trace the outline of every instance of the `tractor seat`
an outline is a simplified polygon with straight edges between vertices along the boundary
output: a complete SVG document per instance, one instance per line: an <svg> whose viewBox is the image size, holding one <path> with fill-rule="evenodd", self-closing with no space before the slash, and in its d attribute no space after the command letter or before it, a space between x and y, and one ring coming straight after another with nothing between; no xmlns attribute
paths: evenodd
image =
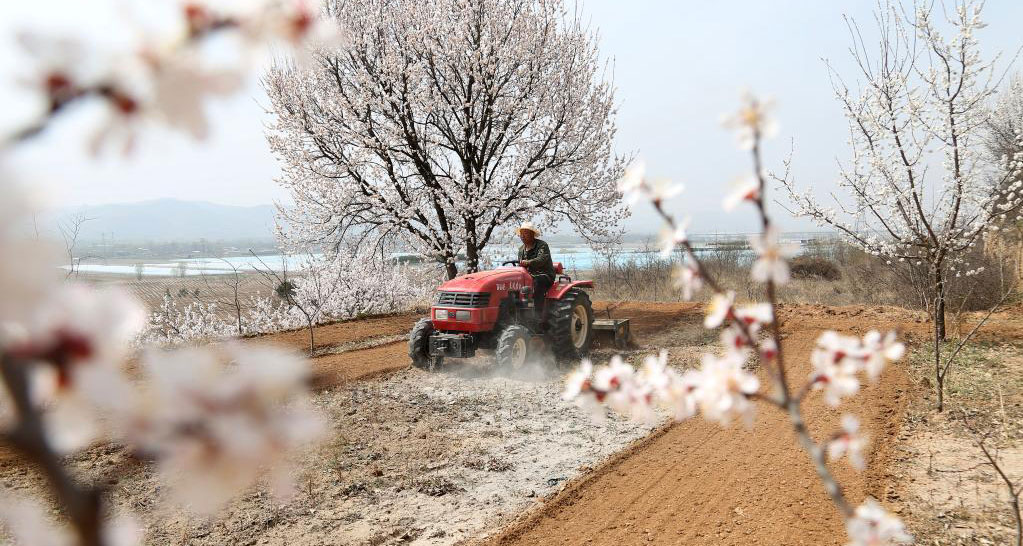
<svg viewBox="0 0 1023 546"><path fill-rule="evenodd" d="M555 274L560 275L564 273L564 268L562 263L560 262L555 262L553 263Z"/></svg>

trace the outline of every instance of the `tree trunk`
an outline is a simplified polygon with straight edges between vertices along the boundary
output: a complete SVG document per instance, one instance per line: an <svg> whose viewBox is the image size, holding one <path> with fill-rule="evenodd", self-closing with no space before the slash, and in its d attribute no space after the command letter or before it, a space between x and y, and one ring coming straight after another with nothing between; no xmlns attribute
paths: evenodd
<svg viewBox="0 0 1023 546"><path fill-rule="evenodd" d="M314 335L314 330L315 326L313 320L308 320L309 340L309 353L311 357L314 353L315 348Z"/></svg>
<svg viewBox="0 0 1023 546"><path fill-rule="evenodd" d="M935 321L934 328L935 333L933 341L934 346L935 378L935 383L937 394L937 410L939 413L943 411L944 401L944 386L945 374L942 368L941 361L941 342L937 334L937 321Z"/></svg>
<svg viewBox="0 0 1023 546"><path fill-rule="evenodd" d="M466 250L467 262L466 266L467 272L479 272L479 254L478 249L474 243L467 242Z"/></svg>
<svg viewBox="0 0 1023 546"><path fill-rule="evenodd" d="M456 264L450 262L445 265L447 277L448 280L452 279L456 277L458 272Z"/></svg>
<svg viewBox="0 0 1023 546"><path fill-rule="evenodd" d="M935 331L936 338L940 341L944 341L946 337L945 308L945 287L943 275L939 266L935 270L934 280L935 300L936 302L934 311Z"/></svg>

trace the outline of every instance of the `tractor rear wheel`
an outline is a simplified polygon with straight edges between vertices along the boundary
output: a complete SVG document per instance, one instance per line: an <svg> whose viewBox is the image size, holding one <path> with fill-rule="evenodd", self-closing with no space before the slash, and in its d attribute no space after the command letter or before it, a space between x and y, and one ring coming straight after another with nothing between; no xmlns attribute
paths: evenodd
<svg viewBox="0 0 1023 546"><path fill-rule="evenodd" d="M499 367L517 370L522 368L529 359L529 347L532 334L526 327L519 325L510 325L501 332L496 345L496 359Z"/></svg>
<svg viewBox="0 0 1023 546"><path fill-rule="evenodd" d="M434 330L431 319L427 318L423 318L418 321L413 328L410 334L408 345L408 353L413 365L418 368L432 371L432 370L442 365L443 357L431 357L429 354L429 339Z"/></svg>
<svg viewBox="0 0 1023 546"><path fill-rule="evenodd" d="M578 289L570 289L558 301L548 301L548 307L549 333L551 337L552 349L557 359L568 360L585 357L589 353L593 340L593 314L592 307L588 294Z"/></svg>

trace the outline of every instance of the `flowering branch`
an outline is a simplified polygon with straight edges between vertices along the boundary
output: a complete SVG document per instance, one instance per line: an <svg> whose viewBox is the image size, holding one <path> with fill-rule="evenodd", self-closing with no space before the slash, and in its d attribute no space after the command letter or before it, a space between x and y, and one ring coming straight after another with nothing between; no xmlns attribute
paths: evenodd
<svg viewBox="0 0 1023 546"><path fill-rule="evenodd" d="M64 467L60 456L52 446L40 411L30 400L29 371L33 365L30 361L18 359L7 354L0 354L0 371L5 386L18 414L18 425L0 435L0 441L12 447L37 466L50 483L60 504L64 507L82 546L101 546L102 490L92 486L82 486L76 483Z"/></svg>
<svg viewBox="0 0 1023 546"><path fill-rule="evenodd" d="M801 411L802 400L813 391L824 390L825 401L833 406L859 389L859 372L876 380L886 362L900 359L905 350L892 333L883 335L873 330L860 339L825 331L811 355L813 370L805 384L794 392L789 384L777 316L777 287L791 278L785 258L793 251L781 242L766 210L766 184L761 157L761 141L774 128L764 103L747 96L738 114L726 122L738 129L741 146L751 151L755 175L745 180L724 200L727 209L748 201L755 206L763 232L750 241L758 257L752 268L753 280L765 284L766 302L743 306L735 305L734 292L728 291L711 275L694 250L685 232L685 223L680 223L663 208L664 201L682 190L663 181L648 182L641 164L630 166L618 187L632 204L645 196L668 225L661 245L668 253L677 246L684 250L687 259L676 276L686 298L706 284L713 293L704 323L708 329L722 326L721 339L726 351L723 356L703 355L700 368L680 374L667 366L667 353L662 351L658 357L648 356L638 372L616 355L608 366L597 370L587 361L569 377L564 396L585 405L606 404L613 409L648 416L655 403L668 407L679 420L701 413L704 417L726 425L739 416L751 425L756 401L763 401L787 413L800 445L806 450L828 494L847 522L847 529L855 544L877 544L909 540L900 522L870 500L855 508L848 502L827 463L846 455L854 467L863 468L862 449L866 442L855 417L843 416L841 430L833 434L824 446L810 435ZM744 367L751 355L770 375L773 392L762 391L759 379Z"/></svg>
<svg viewBox="0 0 1023 546"><path fill-rule="evenodd" d="M280 472L288 457L320 437L324 427L307 400L307 362L274 349L229 347L146 352L142 362L148 372L144 381L131 381L123 367L132 341L137 338L146 314L138 303L121 292L59 282L56 255L45 241L27 239L21 229L33 214L26 191L4 170L0 175L0 254L19 258L0 263L0 376L15 413L0 433L0 440L20 453L46 477L74 533L75 544L97 546L117 541L105 520L103 488L76 484L61 458L95 440L114 442L151 457L172 484L171 491L196 511L213 511L268 470ZM162 117L163 121L200 139L208 129L201 102L206 94L224 94L238 90L242 70L211 70L199 63L197 48L205 38L231 29L255 44L277 39L297 47L314 38L328 37L318 17L320 7L311 0L261 0L247 4L247 10L230 15L198 0L184 3L182 10L186 32L167 47L159 40L145 43L125 58L91 59L109 65L108 71L98 75L80 74L83 53L89 48L60 39L47 40L26 34L21 42L41 67L31 85L47 103L40 119L0 140L0 149L21 145L41 133L72 104L87 98L101 98L112 110L111 126L102 129L93 140L94 147L113 130L128 129L144 114ZM30 543L71 543L62 526L53 529L36 508L29 518L5 514L13 535L31 536ZM29 533L18 533L34 522L45 527ZM126 67L143 81L119 72Z"/></svg>
<svg viewBox="0 0 1023 546"><path fill-rule="evenodd" d="M125 151L131 151L134 139L129 128L145 117L157 117L170 126L184 130L196 138L204 138L209 128L202 109L203 95L226 95L239 91L244 73L239 69L215 69L203 66L196 55L204 43L226 34L239 34L247 46L263 45L273 41L282 42L297 51L309 44L331 44L337 42L337 28L319 17L320 7L316 0L257 0L244 9L226 10L207 0L190 0L182 3L180 10L184 31L170 39L145 41L125 57L108 60L110 65L99 75L82 74L78 61L87 45L26 34L20 36L23 48L39 62L41 69L27 84L42 94L46 104L38 119L0 140L0 148L8 148L31 139L44 131L72 105L90 99L98 99L108 106L111 114L110 125L97 132L91 143L92 151L98 151L104 140L120 129L127 129Z"/></svg>

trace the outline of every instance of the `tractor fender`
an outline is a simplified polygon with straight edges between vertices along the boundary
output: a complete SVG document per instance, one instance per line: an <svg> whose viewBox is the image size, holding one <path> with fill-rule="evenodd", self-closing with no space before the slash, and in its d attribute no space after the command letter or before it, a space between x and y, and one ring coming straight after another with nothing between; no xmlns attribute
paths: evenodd
<svg viewBox="0 0 1023 546"><path fill-rule="evenodd" d="M583 281L575 281L563 283L561 282L555 284L550 288L546 294L546 299L553 299L557 300L562 298L566 292L573 288L593 288L594 284L592 280L587 280Z"/></svg>

